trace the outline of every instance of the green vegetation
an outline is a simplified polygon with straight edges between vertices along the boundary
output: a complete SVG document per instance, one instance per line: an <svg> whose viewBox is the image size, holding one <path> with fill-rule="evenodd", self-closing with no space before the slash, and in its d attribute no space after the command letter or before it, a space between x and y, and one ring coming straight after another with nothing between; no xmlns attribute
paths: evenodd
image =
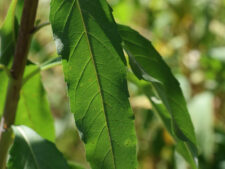
<svg viewBox="0 0 225 169"><path fill-rule="evenodd" d="M9 1L0 1L0 159L0 169L178 169L224 169L225 147L225 54L225 20L225 1L221 0L210 1L206 0L195 1L175 0L70 0L13 0Z"/></svg>

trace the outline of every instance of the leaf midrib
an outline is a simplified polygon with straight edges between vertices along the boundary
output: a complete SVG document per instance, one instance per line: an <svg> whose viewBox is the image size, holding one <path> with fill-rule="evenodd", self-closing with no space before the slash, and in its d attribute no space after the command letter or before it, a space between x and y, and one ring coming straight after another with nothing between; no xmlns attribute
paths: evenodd
<svg viewBox="0 0 225 169"><path fill-rule="evenodd" d="M33 151L31 147L31 145L26 135L23 131L23 129L17 126L18 131L19 131L24 138L24 139L27 144L27 145L30 150L32 157L37 168L37 169L41 169L40 168L36 159L35 153Z"/></svg>
<svg viewBox="0 0 225 169"><path fill-rule="evenodd" d="M103 109L105 119L106 123L106 125L108 132L110 144L111 149L113 158L113 161L114 169L116 169L115 158L113 149L112 145L112 141L110 132L108 124L108 120L106 116L106 110L103 100L104 100L103 96L103 92L102 92L100 80L99 78L97 69L96 64L94 59L94 55L92 50L89 38L87 30L85 23L84 18L81 7L80 6L79 0L75 0L77 1L77 4L80 14L83 26L86 37L87 38L88 46L92 60L94 66L96 78L98 83L99 90L101 98L102 101L101 101Z"/></svg>

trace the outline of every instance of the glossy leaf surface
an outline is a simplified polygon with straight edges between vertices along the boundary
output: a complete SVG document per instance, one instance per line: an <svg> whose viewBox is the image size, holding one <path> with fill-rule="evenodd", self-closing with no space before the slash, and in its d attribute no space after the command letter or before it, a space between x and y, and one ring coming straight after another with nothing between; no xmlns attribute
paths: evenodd
<svg viewBox="0 0 225 169"><path fill-rule="evenodd" d="M50 18L57 47L58 54L62 56L63 67L66 81L68 86L68 92L70 99L70 107L75 116L76 124L80 132L85 145L87 158L93 169L136 169L136 139L134 127L134 116L129 104L126 77L126 69L124 63L124 56L120 45L121 41L116 30L116 26L111 13L111 9L108 5L105 0L52 0L51 5L51 11Z"/></svg>
<svg viewBox="0 0 225 169"><path fill-rule="evenodd" d="M46 140L41 137L35 132L29 128L25 126L17 126L12 128L15 134L15 138L14 143L10 151L10 157L8 161L7 168L10 169L69 169L67 163L63 157L63 155L59 152L54 144Z"/></svg>

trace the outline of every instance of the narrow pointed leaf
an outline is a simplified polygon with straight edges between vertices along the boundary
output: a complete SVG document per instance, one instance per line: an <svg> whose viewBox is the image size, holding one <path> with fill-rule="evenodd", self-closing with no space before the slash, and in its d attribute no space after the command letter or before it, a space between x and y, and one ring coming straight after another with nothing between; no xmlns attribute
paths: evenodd
<svg viewBox="0 0 225 169"><path fill-rule="evenodd" d="M156 112L162 121L165 126L165 127L170 134L176 142L176 148L177 152L181 154L185 160L189 163L192 168L193 169L197 169L198 167L198 163L197 154L194 152L196 148L191 145L188 145L188 142L185 141L179 138L173 130L172 121L171 115L170 114L165 106L160 100L154 93L154 90L150 84L149 86L145 86L143 89L144 92L147 96L151 102L155 112Z"/></svg>
<svg viewBox="0 0 225 169"><path fill-rule="evenodd" d="M15 134L15 138L14 143L9 153L10 157L8 161L7 168L10 169L69 169L69 167L66 161L61 153L59 152L54 144L44 139L31 129L25 126L14 126L13 130Z"/></svg>
<svg viewBox="0 0 225 169"><path fill-rule="evenodd" d="M136 140L133 115L129 104L126 77L126 69L124 63L124 58L120 43L120 39L116 29L116 25L113 19L110 8L105 0L52 0L51 5L51 10L50 19L58 52L62 57L63 66L65 77L67 83L70 100L71 111L74 113L77 127L85 144L87 158L93 169L136 169Z"/></svg>
<svg viewBox="0 0 225 169"><path fill-rule="evenodd" d="M194 149L195 151L195 147L189 147L186 141L184 141L178 138L173 130L172 123L171 115L170 114L165 106L155 93L154 89L153 88L151 83L150 85L147 81L139 80L131 71L130 73L129 71L128 76L129 81L130 81L139 87L140 91L144 93L149 99L151 101L152 107L154 111L158 116L161 120L167 130L173 138L176 143L176 151L182 155L185 160L189 163L192 168L193 169L197 169L198 167L198 161L197 154L192 153L190 149Z"/></svg>
<svg viewBox="0 0 225 169"><path fill-rule="evenodd" d="M168 112L167 116L170 117L163 120L167 123L171 122L171 129L166 127L174 133L176 137L183 141L187 143L189 149L194 159L197 155L197 151L196 140L195 136L194 129L190 116L188 112L185 100L178 82L172 74L170 69L159 54L148 40L143 37L137 32L128 27L124 26L119 26L119 31L124 43L124 47L129 57L130 64L133 71L138 78L145 80L150 82L154 88L157 94L162 101L166 111Z"/></svg>

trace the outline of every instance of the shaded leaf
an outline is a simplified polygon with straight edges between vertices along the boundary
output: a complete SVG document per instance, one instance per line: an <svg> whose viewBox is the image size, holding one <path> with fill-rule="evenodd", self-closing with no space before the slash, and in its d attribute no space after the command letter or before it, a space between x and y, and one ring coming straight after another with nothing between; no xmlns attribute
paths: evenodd
<svg viewBox="0 0 225 169"><path fill-rule="evenodd" d="M72 162L67 163L69 164L70 169L85 169L82 165Z"/></svg>
<svg viewBox="0 0 225 169"><path fill-rule="evenodd" d="M87 158L93 169L136 169L136 138L134 126L133 114L129 104L126 77L126 69L124 64L125 60L123 54L120 44L120 39L116 30L116 26L111 13L111 9L108 5L105 0L52 0L51 5L50 19L57 47L58 54L62 56L63 68L68 88L71 110L75 116L76 124L80 132L86 148Z"/></svg>
<svg viewBox="0 0 225 169"><path fill-rule="evenodd" d="M128 27L123 26L119 26L119 31L124 43L124 47L129 57L130 64L133 71L138 78L148 81L151 83L156 93L156 96L162 100L163 105L159 106L156 104L154 104L154 100L152 100L152 96L149 97L153 104L156 108L158 112L161 112L160 115L168 130L185 143L188 147L188 149L192 155L194 160L197 156L197 147L193 124L189 115L184 97L181 90L178 82L172 74L170 69L159 54L154 48L150 42L135 31ZM162 106L165 106L162 112ZM147 91L146 93L148 96L149 94Z"/></svg>
<svg viewBox="0 0 225 169"><path fill-rule="evenodd" d="M24 0L18 0L15 13L18 24L20 25L22 14L24 4Z"/></svg>
<svg viewBox="0 0 225 169"><path fill-rule="evenodd" d="M17 0L12 0L11 4L10 5L9 9L7 13L7 15L2 25L1 24L0 35L1 41L0 58L0 64L8 65L12 57L14 51L16 38L15 32L15 13L17 4Z"/></svg>
<svg viewBox="0 0 225 169"><path fill-rule="evenodd" d="M147 83L147 82L142 80L138 80L136 76L130 72L129 71L128 76L129 80L133 83L137 85L142 92L145 93L151 102L153 110L154 110L163 123L165 127L170 134L173 138L176 143L176 148L177 152L181 154L184 159L190 164L193 169L197 169L198 163L197 155L193 154L188 146L186 142L178 138L173 130L172 123L171 115L170 114L167 110L165 106L155 93L155 91L151 84Z"/></svg>
<svg viewBox="0 0 225 169"><path fill-rule="evenodd" d="M9 155L10 155L7 166L8 169L62 169L69 169L69 167L66 161L63 157L63 155L59 152L54 144L46 140L45 140L41 137L35 132L29 128L25 126L14 126L13 130L15 134L15 138L14 143L10 151Z"/></svg>
<svg viewBox="0 0 225 169"><path fill-rule="evenodd" d="M155 95L151 86L147 86L149 87L145 87L144 92L148 97L152 104L155 111L158 115L162 121L165 126L165 127L170 134L176 142L176 148L177 152L181 154L186 161L191 165L193 169L197 169L198 167L198 163L197 154L194 153L196 152L192 152L192 149L196 150L195 149L195 147L190 147L186 141L184 141L178 137L177 136L173 130L172 123L172 119L170 114L165 106L157 96Z"/></svg>

